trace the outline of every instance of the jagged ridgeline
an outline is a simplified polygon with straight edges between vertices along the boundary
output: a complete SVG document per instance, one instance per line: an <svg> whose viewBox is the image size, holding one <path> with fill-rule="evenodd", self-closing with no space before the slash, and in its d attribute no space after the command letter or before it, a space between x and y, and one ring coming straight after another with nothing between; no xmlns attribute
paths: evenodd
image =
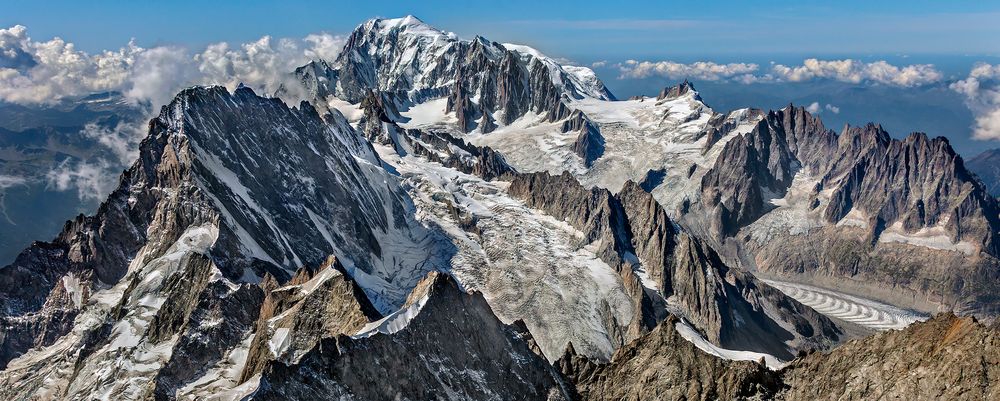
<svg viewBox="0 0 1000 401"><path fill-rule="evenodd" d="M988 284L971 284L971 279L995 278L997 206L945 141L917 135L896 141L875 125L834 134L802 109L712 111L689 82L665 89L656 97L617 101L590 69L561 64L531 48L475 38L467 41L408 17L367 21L354 31L337 59L313 62L294 71L310 100L290 106L278 98L300 88L285 88L274 97L260 96L249 88L194 87L181 92L151 120L139 156L95 215L70 220L54 241L35 243L0 272L0 399L268 399L631 400L650 399L995 399L998 329L948 314L892 332L939 308L988 315L997 309ZM859 281L843 288L833 285L845 277ZM892 272L888 260L908 268Z"/></svg>

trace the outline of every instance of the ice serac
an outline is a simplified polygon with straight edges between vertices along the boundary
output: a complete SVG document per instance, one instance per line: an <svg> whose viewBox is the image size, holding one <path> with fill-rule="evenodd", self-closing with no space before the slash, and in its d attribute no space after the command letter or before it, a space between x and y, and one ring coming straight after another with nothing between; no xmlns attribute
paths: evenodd
<svg viewBox="0 0 1000 401"><path fill-rule="evenodd" d="M356 399L492 399L567 400L558 372L543 358L531 350L531 335L518 324L507 326L498 320L481 294L463 292L453 279L442 273L432 273L415 287L403 309L415 311L391 330L378 329L374 334L353 337L342 335L322 340L295 364L272 363L263 371L259 388L249 399L268 400L333 398Z"/></svg>
<svg viewBox="0 0 1000 401"><path fill-rule="evenodd" d="M966 162L966 167L980 178L986 186L987 191L995 197L1000 197L1000 149L992 149L983 152L976 156Z"/></svg>
<svg viewBox="0 0 1000 401"><path fill-rule="evenodd" d="M712 342L726 348L764 352L789 360L797 349L826 348L840 340L842 331L830 320L755 279L751 274L725 264L710 246L687 233L678 231L661 206L637 184L630 182L616 195L599 188L586 189L568 173L553 177L547 173L519 174L508 188L511 194L525 200L527 204L565 221L584 233L584 242L600 244L595 251L607 264L616 268L624 280L635 280L639 285L629 293L634 301L637 326L630 329L625 340L631 340L648 331L665 318L667 310L688 318Z"/></svg>
<svg viewBox="0 0 1000 401"><path fill-rule="evenodd" d="M370 89L403 97L416 104L435 98L447 97L446 112L457 116L459 132L469 132L477 129L483 133L492 131L498 125L507 125L529 112L544 116L552 122L568 117L570 110L565 104L574 99L586 98L613 99L611 94L588 68L561 65L528 46L495 43L478 36L470 40L461 40L455 34L443 32L411 16L397 19L375 19L367 21L353 31L340 55L333 61L315 61L296 70L296 75L308 94L324 105L331 97L355 104L362 101Z"/></svg>

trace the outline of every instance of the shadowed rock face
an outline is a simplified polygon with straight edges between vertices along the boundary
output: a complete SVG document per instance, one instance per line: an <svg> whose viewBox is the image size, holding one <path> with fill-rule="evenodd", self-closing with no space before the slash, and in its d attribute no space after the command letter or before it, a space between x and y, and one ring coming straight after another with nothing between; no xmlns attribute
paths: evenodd
<svg viewBox="0 0 1000 401"><path fill-rule="evenodd" d="M230 366L242 351L237 350L258 321L265 293L253 283L260 273L287 282L294 266L318 263L334 252L350 259L352 274L369 280L365 289L387 309L402 303L407 289L419 280L440 243L420 226L412 224L412 208L364 139L336 115L325 121L307 104L292 109L277 100L259 97L246 87L229 94L223 87L186 89L152 121L137 162L122 175L120 185L94 216L75 219L52 243L35 243L13 265L0 269L0 361L7 367L0 374L4 397L87 398L89 394L106 393L124 397L172 399L178 391L220 364ZM294 319L287 323L305 344L334 330ZM304 303L301 309L323 311L322 301ZM34 347L29 356L9 361Z"/></svg>
<svg viewBox="0 0 1000 401"><path fill-rule="evenodd" d="M990 194L996 197L1000 196L1000 149L991 149L984 152L974 157L966 162L966 167L975 174L982 180Z"/></svg>
<svg viewBox="0 0 1000 401"><path fill-rule="evenodd" d="M494 315L480 293L468 294L460 290L454 280L444 274L433 273L415 287L403 309L415 308L416 315L402 328L390 334L380 332L355 338L342 335L322 340L296 364L271 363L263 372L260 388L250 399L264 400L345 398L362 399L497 399L556 400L565 399L558 374L544 359L531 350L531 336L521 327L504 325Z"/></svg>
<svg viewBox="0 0 1000 401"><path fill-rule="evenodd" d="M594 161L603 155L605 142L597 126L591 122L587 116L582 112L575 110L562 124L561 128L562 132L577 132L578 136L573 145L573 152L583 160L585 166L589 167Z"/></svg>
<svg viewBox="0 0 1000 401"><path fill-rule="evenodd" d="M831 223L837 223L854 209L871 219L871 239L877 240L882 230L899 221L907 232L943 225L953 241L970 241L994 257L1000 252L994 233L999 226L997 203L973 177L944 138L929 139L923 134L913 134L902 140L894 140L879 126L849 127L839 136L826 129L819 120L800 108L790 107L769 113L752 132L728 142L712 170L703 177L702 186L709 207L721 206L720 234L731 235L768 211L766 195L783 196L796 172L801 169L819 178L816 191L831 190L824 217Z"/></svg>
<svg viewBox="0 0 1000 401"><path fill-rule="evenodd" d="M947 309L990 316L997 314L996 298L1000 219L1000 207L943 138L930 139L918 132L900 140L892 139L880 126L848 127L839 135L825 128L820 121L801 108L790 107L768 113L751 132L728 141L714 165L701 179L702 201L684 221L718 244L726 244L726 260L755 267L763 274L812 283L929 312ZM795 195L804 216L787 218L817 220L806 228L775 230L768 225L789 223L771 219L758 225L787 196L795 178L806 184Z"/></svg>
<svg viewBox="0 0 1000 401"><path fill-rule="evenodd" d="M825 348L840 340L842 333L830 320L760 282L747 272L727 266L709 245L683 232L678 232L659 204L637 184L630 182L616 195L599 188L584 189L568 172L554 177L546 173L534 173L515 176L509 188L510 194L525 200L527 204L565 221L584 233L584 243L599 241L598 255L611 266L616 266L621 276L634 276L635 270L643 270L650 281L631 294L644 323L628 340L648 331L664 318L664 300L669 299L671 306L694 323L712 342L729 348L759 351L790 359L794 349ZM783 328L779 321L796 328L794 333Z"/></svg>

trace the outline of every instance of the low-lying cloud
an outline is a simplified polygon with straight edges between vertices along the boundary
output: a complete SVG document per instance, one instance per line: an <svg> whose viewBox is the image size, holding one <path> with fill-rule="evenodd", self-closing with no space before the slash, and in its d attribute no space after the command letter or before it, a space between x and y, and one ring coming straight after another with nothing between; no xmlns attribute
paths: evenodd
<svg viewBox="0 0 1000 401"><path fill-rule="evenodd" d="M950 85L951 89L961 94L965 97L967 105L975 116L975 122L973 128L973 138L983 140L1000 140L1000 65L992 65L985 63L979 63L972 69L967 77Z"/></svg>
<svg viewBox="0 0 1000 401"><path fill-rule="evenodd" d="M46 174L47 188L61 191L76 190L78 197L82 200L102 200L106 194L110 193L116 183L115 176L106 173L111 167L107 161L101 159L91 162L67 159L51 170Z"/></svg>
<svg viewBox="0 0 1000 401"><path fill-rule="evenodd" d="M867 63L852 59L836 60L820 60L812 58L804 60L803 64L799 66L788 66L777 64L772 67L774 78L780 81L795 82L811 81L817 79L827 79L856 84L867 82L904 87L910 87L924 85L940 81L944 76L931 64L918 64L899 67L884 61L878 61Z"/></svg>
<svg viewBox="0 0 1000 401"><path fill-rule="evenodd" d="M731 81L745 83L788 82L805 82L817 80L831 80L855 84L868 83L904 87L911 87L935 83L943 80L943 74L930 64L918 64L903 66L896 66L884 61L877 61L868 63L853 59L833 60L822 60L811 58L803 61L802 65L790 66L779 64L772 64L769 69L764 70L756 63L732 63L722 64L705 61L690 63L680 63L672 61L661 61L657 62L630 60L617 65L621 73L620 78L629 78L640 79L655 76L660 76L672 79L692 79L710 81Z"/></svg>
<svg viewBox="0 0 1000 401"><path fill-rule="evenodd" d="M751 63L739 63L719 64L712 62L698 62L687 64L670 61L661 61L657 62L630 60L618 65L621 73L620 77L640 79L655 76L667 77L673 79L692 79L710 81L728 80L732 79L739 80L752 79L755 72L759 70L759 65Z"/></svg>
<svg viewBox="0 0 1000 401"><path fill-rule="evenodd" d="M256 41L233 46L227 43L214 44L197 53L181 47L165 46L142 48L132 41L118 50L90 54L76 49L74 44L57 37L46 41L36 41L29 36L26 27L19 25L0 30L0 101L25 104L50 103L64 98L106 91L120 91L133 102L149 102L155 105L166 103L182 87L199 84L220 84L233 88L241 82L267 93L273 93L287 79L294 68L315 59L334 59L345 41L343 37L320 32L296 39L275 39L267 35Z"/></svg>

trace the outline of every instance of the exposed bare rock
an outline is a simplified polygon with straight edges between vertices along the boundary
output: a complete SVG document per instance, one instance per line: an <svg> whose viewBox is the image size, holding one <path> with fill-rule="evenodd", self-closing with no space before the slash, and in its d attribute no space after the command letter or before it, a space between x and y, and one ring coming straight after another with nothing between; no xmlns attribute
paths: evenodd
<svg viewBox="0 0 1000 401"><path fill-rule="evenodd" d="M681 336L674 327L677 318L671 317L644 336L616 351L610 362L605 364L595 363L577 355L571 345L565 354L556 364L566 379L575 385L577 399L582 401L599 400L728 400L771 399L781 388L781 382L777 374L757 362L723 360L705 353Z"/></svg>
<svg viewBox="0 0 1000 401"><path fill-rule="evenodd" d="M322 339L342 334L353 334L370 322L382 317L370 303L361 288L350 278L344 274L344 269L333 256L314 270L305 268L284 286L271 290L265 298L254 330L255 336L250 348L246 364L242 371L240 382L245 381L259 373L268 361L277 360L293 363ZM283 349L274 350L275 338Z"/></svg>
<svg viewBox="0 0 1000 401"><path fill-rule="evenodd" d="M996 328L988 328L971 318L960 318L950 314L941 314L928 321L914 324L903 330L879 333L871 337L852 341L829 352L817 352L795 361L782 371L783 380L789 387L781 396L788 400L860 400L883 399L928 400L987 400L1000 398L1000 334Z"/></svg>
<svg viewBox="0 0 1000 401"><path fill-rule="evenodd" d="M259 390L249 398L259 400L337 398L368 399L477 399L566 400L558 373L541 357L531 350L531 338L522 325L508 326L500 323L480 293L468 294L460 290L454 280L444 274L432 273L413 290L400 314L387 317L368 332L352 337L343 335L322 340L296 364L271 363L263 373Z"/></svg>
<svg viewBox="0 0 1000 401"><path fill-rule="evenodd" d="M657 101L669 100L677 98L695 90L694 85L685 79L683 82L677 85L663 88L657 97ZM700 97L698 97L699 101Z"/></svg>
<svg viewBox="0 0 1000 401"><path fill-rule="evenodd" d="M585 166L589 167L595 160L603 155L604 151L604 139L601 135L598 127L589 120L584 113L575 109L563 123L561 128L563 132L577 132L578 136L573 145L573 150L583 161Z"/></svg>
<svg viewBox="0 0 1000 401"><path fill-rule="evenodd" d="M645 323L644 333L665 317L662 312L665 299L679 313L691 320L709 340L726 348L758 351L790 359L797 349L826 348L841 340L842 331L830 320L760 282L743 270L726 265L709 245L685 233L678 232L660 205L637 184L629 182L617 196L598 188L585 189L568 172L556 177L545 173L519 174L508 187L511 194L524 200L530 205L567 222L584 233L584 243L599 241L598 255L611 266L619 266L619 274L628 278L636 270L642 270L651 282L643 283L643 292L634 291L632 295L637 307L636 311Z"/></svg>
<svg viewBox="0 0 1000 401"><path fill-rule="evenodd" d="M991 149L980 154L967 161L965 164L968 169L979 177L985 185L988 192L995 197L1000 197L1000 149Z"/></svg>

